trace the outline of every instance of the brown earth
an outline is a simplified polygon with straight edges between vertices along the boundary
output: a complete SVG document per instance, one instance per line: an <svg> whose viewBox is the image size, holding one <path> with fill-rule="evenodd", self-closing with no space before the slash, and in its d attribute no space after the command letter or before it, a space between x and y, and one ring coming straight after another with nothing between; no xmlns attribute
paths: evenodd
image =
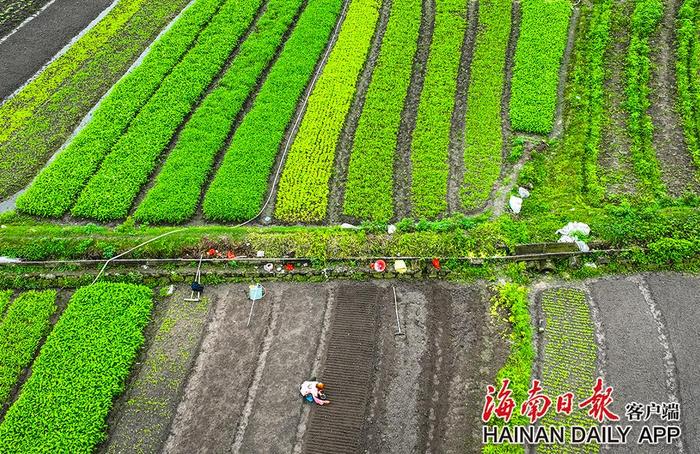
<svg viewBox="0 0 700 454"><path fill-rule="evenodd" d="M211 308L180 316L176 309L187 288L183 286L167 304L159 306L148 342L127 390L109 419L112 428L106 451L126 452L128 446L137 447L133 434L148 434L147 443L139 445L147 452L340 452L478 452L480 448L480 411L484 388L493 381L507 354L507 344L489 316L489 293L484 283L464 286L438 282L335 282L323 284L267 283L265 297L255 305L250 328L246 326L251 306L246 285L213 286L205 290ZM326 383L331 406L321 407L305 403L298 392L299 383L314 376ZM151 394L159 402L143 419L130 417L129 408L149 400ZM177 383L149 381L162 363L168 371L177 371ZM201 346L198 354L181 356L181 363L189 373L176 366L177 351L184 338L188 346ZM397 336L397 310L402 334ZM204 322L203 330L188 330ZM391 287L396 286L397 308ZM165 322L175 316L176 323Z"/></svg>

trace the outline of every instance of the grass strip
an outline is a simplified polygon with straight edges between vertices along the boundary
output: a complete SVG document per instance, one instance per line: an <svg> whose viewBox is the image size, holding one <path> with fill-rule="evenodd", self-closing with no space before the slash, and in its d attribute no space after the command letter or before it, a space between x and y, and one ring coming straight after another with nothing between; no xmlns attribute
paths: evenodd
<svg viewBox="0 0 700 454"><path fill-rule="evenodd" d="M56 292L52 290L39 292L31 291L22 294L16 298L9 308L7 314L0 324L0 408L6 404L12 390L24 369L29 366L41 340L50 328L50 317L56 310Z"/></svg>
<svg viewBox="0 0 700 454"><path fill-rule="evenodd" d="M657 29L663 16L664 6L661 0L637 0L631 22L631 38L626 60L627 64L626 71L626 108L629 113L628 129L631 140L630 150L635 171L639 179L641 187L643 193L654 196L661 196L666 192L661 177L660 168L653 145L653 123L648 111L651 105L649 84L651 76L650 39Z"/></svg>
<svg viewBox="0 0 700 454"><path fill-rule="evenodd" d="M393 170L399 124L411 77L414 56L416 52L422 11L421 2L409 0L393 0L391 6L390 16L373 73L355 135L349 163L344 205L344 213L357 218L387 221L393 217Z"/></svg>
<svg viewBox="0 0 700 454"><path fill-rule="evenodd" d="M605 62L606 53L611 41L610 35L613 0L603 0L593 4L590 18L588 23L587 36L581 64L585 68L576 72L585 91L584 107L588 120L582 158L582 176L583 192L591 195L594 199L599 200L605 195L605 188L601 185L598 175L598 163L605 110L605 89L604 84L606 76Z"/></svg>
<svg viewBox="0 0 700 454"><path fill-rule="evenodd" d="M505 363L497 374L495 388L499 390L503 379L510 379L509 387L512 391L511 397L520 404L527 399L531 373L535 357L535 353L533 345L533 333L530 314L527 288L514 283L505 283L497 287L498 294L494 298L492 302L492 315L497 317L499 310L505 310L508 314L508 319L513 327L510 336L510 351ZM485 444L481 452L490 454L517 453L524 453L523 445L498 444ZM516 408L508 424L511 427L529 424L528 418L519 414L519 408ZM485 424L497 425L501 426L505 424L501 419L494 419Z"/></svg>
<svg viewBox="0 0 700 454"><path fill-rule="evenodd" d="M60 217L68 211L87 181L138 113L194 43L203 28L217 11L223 0L197 0L153 46L141 64L115 85L113 89L94 112L91 120L71 142L39 176L24 194L17 199L17 206L21 211L38 216Z"/></svg>
<svg viewBox="0 0 700 454"><path fill-rule="evenodd" d="M5 311L10 304L11 298L13 294L13 290L2 290L0 293L0 324L4 318Z"/></svg>
<svg viewBox="0 0 700 454"><path fill-rule="evenodd" d="M455 102L457 72L460 64L462 43L467 26L467 2L463 0L436 0L434 27L424 82L418 109L415 128L413 132L411 151L412 176L411 197L413 214L417 217L433 218L445 212L447 208L447 183L449 168L448 157L451 120Z"/></svg>
<svg viewBox="0 0 700 454"><path fill-rule="evenodd" d="M253 106L237 129L227 150L221 166L208 190L203 203L204 214L208 219L225 221L248 220L259 212L268 189L269 178L286 131L296 110L297 104L310 80L317 62L325 48L341 9L342 0L310 0L305 10L255 99Z"/></svg>
<svg viewBox="0 0 700 454"><path fill-rule="evenodd" d="M144 340L142 332L149 319L152 306L152 291L146 287L129 284L99 283L76 291L63 314L48 337L32 368L32 374L22 388L20 396L7 413L0 427L0 452L58 452L89 453L105 438L106 418L112 406L113 399L122 392L131 367Z"/></svg>
<svg viewBox="0 0 700 454"><path fill-rule="evenodd" d="M572 8L570 0L523 0L521 4L522 17L520 27L520 33L515 54L510 105L510 117L513 130L542 134L547 134L552 131L557 102L560 67L562 63L568 37L568 30Z"/></svg>
<svg viewBox="0 0 700 454"><path fill-rule="evenodd" d="M544 348L542 372L542 380L543 392L553 400L553 407L557 396L567 392L574 392L574 402L580 402L590 395L596 373L597 347L595 341L594 327L584 292L580 290L562 287L545 291L542 295L542 310L545 316L546 326L544 333ZM597 423L586 414L587 410L575 406L572 415L559 415L552 408L540 419L542 426L576 426L589 427ZM544 453L597 453L600 445L571 445L569 439L566 445L539 445L536 451Z"/></svg>
<svg viewBox="0 0 700 454"><path fill-rule="evenodd" d="M510 34L512 2L507 0L492 0L479 3L479 27L471 66L467 102L466 125L464 158L465 170L463 186L461 192L461 202L464 209L469 210L480 208L488 199L501 170L503 143L501 107L505 77L505 58Z"/></svg>
<svg viewBox="0 0 700 454"><path fill-rule="evenodd" d="M700 82L697 77L700 72L700 17L697 0L685 0L679 11L677 21L677 54L676 69L677 87L679 95L679 107L682 117L684 131L687 145L697 169L700 170Z"/></svg>
<svg viewBox="0 0 700 454"><path fill-rule="evenodd" d="M134 119L128 130L119 140L81 194L71 212L75 216L103 221L119 219L127 216L133 201L153 170L159 157L174 135L177 128L225 65L228 58L253 20L263 0L247 0L241 1L227 0L208 26L199 36L195 45L167 77L154 95Z"/></svg>
<svg viewBox="0 0 700 454"><path fill-rule="evenodd" d="M332 174L335 155L340 133L354 97L357 82L368 54L379 15L380 0L353 0L350 5L335 45L311 95L302 121L294 142L289 151L279 184L275 216L284 222L318 222L326 217L330 179Z"/></svg>
<svg viewBox="0 0 700 454"><path fill-rule="evenodd" d="M152 223L181 223L193 216L199 201L200 195L217 153L224 145L232 126L246 99L254 88L263 71L273 58L285 32L289 27L302 4L302 0L271 0L256 26L256 29L241 46L240 51L215 89L209 94L181 132L177 144L168 157L151 190L135 212L135 219Z"/></svg>
<svg viewBox="0 0 700 454"><path fill-rule="evenodd" d="M49 158L70 136L75 128L94 105L123 74L159 32L182 8L189 0L164 0L157 2L142 0L121 0L101 21L69 48L66 53L47 66L41 74L0 107L0 122L3 126L0 136L0 199L25 187Z"/></svg>

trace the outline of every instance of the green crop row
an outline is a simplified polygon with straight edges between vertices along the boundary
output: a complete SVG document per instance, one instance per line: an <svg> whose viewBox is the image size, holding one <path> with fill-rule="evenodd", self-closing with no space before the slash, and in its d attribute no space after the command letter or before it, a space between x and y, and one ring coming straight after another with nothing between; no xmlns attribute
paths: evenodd
<svg viewBox="0 0 700 454"><path fill-rule="evenodd" d="M449 170L448 158L451 124L455 101L457 75L461 56L461 50L467 23L466 18L467 2L463 0L436 0L434 27L424 82L417 114L416 125L413 134L411 148L412 181L411 190L412 213L417 217L433 218L445 212L447 207L447 182Z"/></svg>
<svg viewBox="0 0 700 454"><path fill-rule="evenodd" d="M5 311L9 305L13 293L12 290L0 290L0 324L4 317Z"/></svg>
<svg viewBox="0 0 700 454"><path fill-rule="evenodd" d="M602 136L602 132L605 104L605 96L604 83L606 75L605 64L605 57L610 41L611 20L613 0L604 0L594 3L586 37L587 39L583 53L585 70L576 73L584 79L582 83L585 87L585 95L586 99L582 101L587 111L587 118L588 122L582 158L583 191L589 193L599 200L604 194L604 189L601 185L597 173L599 152Z"/></svg>
<svg viewBox="0 0 700 454"><path fill-rule="evenodd" d="M470 72L470 81L468 91L464 159L465 168L464 183L461 193L462 206L467 210L479 209L488 199L501 170L503 141L501 114L501 104L505 75L505 59L511 26L511 14L512 2L507 0L494 0L479 4L479 27Z"/></svg>
<svg viewBox="0 0 700 454"><path fill-rule="evenodd" d="M146 287L127 284L99 283L76 291L63 314L48 337L32 367L32 373L22 389L20 396L7 413L0 427L0 452L56 452L89 453L105 438L106 418L112 406L113 399L122 392L131 367L144 340L142 332L149 319L152 306L152 291Z"/></svg>
<svg viewBox="0 0 700 454"><path fill-rule="evenodd" d="M574 392L574 402L580 402L590 395L596 373L597 350L593 324L584 292L577 289L563 287L544 291L542 295L542 308L546 321L542 375L542 381L545 393L554 401L558 395L568 392ZM590 426L596 422L588 416L585 411L575 407L572 415L557 415L553 406L541 420L543 425ZM564 446L546 445L538 446L538 452L580 452L593 453L598 452L598 445L584 445L576 446L568 444Z"/></svg>
<svg viewBox="0 0 700 454"><path fill-rule="evenodd" d="M526 0L521 2L522 15L519 36L515 53L510 104L510 117L513 130L544 134L548 134L552 130L556 108L559 80L559 72L567 42L568 30L572 8L570 0Z"/></svg>
<svg viewBox="0 0 700 454"><path fill-rule="evenodd" d="M372 38L379 15L380 0L354 0L350 5L335 45L311 95L302 121L294 142L291 146L279 184L276 209L276 217L285 222L305 221L310 222L320 221L326 217L329 187L339 136L355 94L357 81L369 51Z"/></svg>
<svg viewBox="0 0 700 454"><path fill-rule="evenodd" d="M697 78L700 73L700 15L697 10L699 6L697 0L685 0L679 11L677 23L677 54L676 71L680 111L682 115L684 131L687 145L697 168L700 169L700 83Z"/></svg>
<svg viewBox="0 0 700 454"><path fill-rule="evenodd" d="M125 218L135 198L153 170L159 157L175 134L176 130L226 63L227 59L253 20L262 0L228 0L197 39L196 44L166 78L158 90L133 120L128 130L119 140L104 160L99 170L91 179L79 197L71 212L74 216L104 221Z"/></svg>
<svg viewBox="0 0 700 454"><path fill-rule="evenodd" d="M70 76L92 57L91 51L107 44L112 37L122 29L139 10L145 0L120 2L110 14L75 44L56 62L50 65L31 82L13 97L7 100L0 109L0 122L5 125L0 134L0 142L5 142L17 130L23 126L24 120L31 115L36 108L48 100L53 93L64 83L66 78Z"/></svg>
<svg viewBox="0 0 700 454"><path fill-rule="evenodd" d="M209 94L181 132L177 144L168 157L152 188L134 214L136 219L152 223L167 222L180 223L192 217L199 201L201 192L217 153L224 145L233 123L264 69L272 59L284 35L302 4L302 0L270 0L254 31L241 46L240 50L216 88Z"/></svg>
<svg viewBox="0 0 700 454"><path fill-rule="evenodd" d="M508 314L508 319L512 326L510 337L510 351L505 363L497 374L495 388L499 389L504 378L510 380L511 397L517 402L521 403L527 399L531 373L535 357L535 353L533 345L533 336L527 288L513 283L505 283L497 287L498 294L492 300L492 311L496 313L500 310L506 310ZM485 444L482 450L483 454L524 453L522 445L510 444L497 445L491 444ZM519 414L519 408L515 408L512 419L508 422L508 426L527 425L529 419ZM504 425L503 420L495 419L488 424L499 425Z"/></svg>
<svg viewBox="0 0 700 454"><path fill-rule="evenodd" d="M31 362L41 340L46 334L50 327L50 318L57 308L55 304L56 291L51 290L40 292L30 291L22 294L11 304L6 315L0 324L0 407L5 405L11 392L22 372Z"/></svg>
<svg viewBox="0 0 700 454"><path fill-rule="evenodd" d="M93 106L130 66L134 60L183 6L188 0L166 0L155 2L143 0L122 0L99 23L70 47L66 53L47 66L45 70L13 97L0 106L0 122L3 126L0 136L0 199L26 186L50 157L70 136L74 129Z"/></svg>
<svg viewBox="0 0 700 454"><path fill-rule="evenodd" d="M636 174L639 179L643 192L658 196L665 193L665 187L661 179L660 167L658 163L653 145L653 123L648 111L651 105L649 97L650 91L649 82L651 77L650 38L656 30L663 16L664 6L661 0L637 0L631 21L631 37L626 62L626 78L627 82L626 91L626 107L629 113L628 128L631 140L630 150Z"/></svg>
<svg viewBox="0 0 700 454"><path fill-rule="evenodd" d="M412 65L417 46L421 17L421 2L410 0L394 0L391 5L390 18L383 38L379 56L373 73L355 135L349 165L345 192L344 213L357 218L387 221L393 217L393 170L397 140L397 133L412 72Z"/></svg>
<svg viewBox="0 0 700 454"><path fill-rule="evenodd" d="M197 0L153 46L141 64L116 84L95 111L89 123L39 176L24 194L17 199L17 206L21 211L40 216L60 217L69 209L86 183L144 105L152 96L193 44L203 28L218 10L223 0Z"/></svg>
<svg viewBox="0 0 700 454"><path fill-rule="evenodd" d="M252 107L236 131L219 170L210 186L203 203L203 210L206 218L216 220L246 220L255 216L259 211L268 188L269 177L286 131L295 112L298 101L309 81L337 20L342 4L342 0L311 0L299 20L256 98Z"/></svg>

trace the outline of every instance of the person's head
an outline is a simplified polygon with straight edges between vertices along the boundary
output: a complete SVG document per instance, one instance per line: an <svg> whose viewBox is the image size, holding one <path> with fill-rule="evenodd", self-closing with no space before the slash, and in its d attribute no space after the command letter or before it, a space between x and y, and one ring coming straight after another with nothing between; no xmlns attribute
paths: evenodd
<svg viewBox="0 0 700 454"><path fill-rule="evenodd" d="M322 383L317 383L316 385L317 389L323 391L325 387L326 386Z"/></svg>

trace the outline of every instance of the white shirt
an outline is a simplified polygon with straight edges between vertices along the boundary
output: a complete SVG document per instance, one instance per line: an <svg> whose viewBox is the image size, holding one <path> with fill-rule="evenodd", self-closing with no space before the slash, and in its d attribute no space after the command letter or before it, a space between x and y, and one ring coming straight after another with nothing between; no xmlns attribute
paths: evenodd
<svg viewBox="0 0 700 454"><path fill-rule="evenodd" d="M300 388L300 392L302 396L307 396L305 395L311 394L315 397L318 397L318 389L316 385L320 382L314 381L306 381L301 384Z"/></svg>

